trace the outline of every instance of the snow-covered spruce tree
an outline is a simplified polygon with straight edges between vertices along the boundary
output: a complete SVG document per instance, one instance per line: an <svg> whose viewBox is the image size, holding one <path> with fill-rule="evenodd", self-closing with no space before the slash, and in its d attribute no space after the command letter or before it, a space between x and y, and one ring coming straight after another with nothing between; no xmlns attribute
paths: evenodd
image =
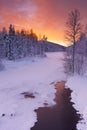
<svg viewBox="0 0 87 130"><path fill-rule="evenodd" d="M16 54L15 58L18 59L22 58L23 56L22 41L22 37L20 32L18 30L15 35L15 41L16 39L15 44L15 49L16 47L15 51L16 49Z"/></svg>
<svg viewBox="0 0 87 130"><path fill-rule="evenodd" d="M44 56L45 56L44 51L45 53L45 44L47 41L47 37L44 35L43 34L41 45L41 49L40 47L41 51L41 55Z"/></svg>
<svg viewBox="0 0 87 130"><path fill-rule="evenodd" d="M21 53L21 57L25 57L26 56L27 48L27 44L26 46L27 42L27 39L25 30L22 29L20 35L19 48Z"/></svg>
<svg viewBox="0 0 87 130"><path fill-rule="evenodd" d="M0 58L5 58L7 56L6 49L7 49L6 46L7 33L7 31L5 27L4 27L0 33Z"/></svg>
<svg viewBox="0 0 87 130"><path fill-rule="evenodd" d="M15 40L15 30L13 25L11 24L9 27L8 41L8 58L9 60L13 60L14 58L14 52L15 44L14 46Z"/></svg>
<svg viewBox="0 0 87 130"><path fill-rule="evenodd" d="M29 49L30 53L29 51L30 55L30 56L34 56L37 55L37 46L38 38L36 34L34 33L32 29L30 31L29 38L30 50Z"/></svg>
<svg viewBox="0 0 87 130"><path fill-rule="evenodd" d="M67 53L66 60L66 65L64 65L68 68L66 68L67 72L69 72L73 74L74 74L75 70L75 60L76 60L75 56L76 46L75 48L76 44L76 43L80 38L82 27L80 20L80 12L76 9L74 10L72 10L68 15L68 19L66 23L66 28L67 26L66 33L66 38L69 43L70 43L70 47L68 47L66 53Z"/></svg>

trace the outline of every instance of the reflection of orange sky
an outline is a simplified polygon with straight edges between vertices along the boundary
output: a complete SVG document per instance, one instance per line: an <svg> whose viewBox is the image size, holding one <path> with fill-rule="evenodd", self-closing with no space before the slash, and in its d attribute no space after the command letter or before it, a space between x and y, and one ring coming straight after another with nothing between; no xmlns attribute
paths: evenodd
<svg viewBox="0 0 87 130"><path fill-rule="evenodd" d="M62 43L66 40L64 38L65 24L68 14L69 11L75 8L78 8L80 11L82 15L82 17L85 16L83 19L83 21L86 21L86 15L87 1L85 0L84 1L83 3L83 0L47 0L1 0L0 3L0 28L5 27L3 26L7 27L10 25L8 24L13 24L16 28L17 29L21 29L30 30L31 28L39 35L37 36L46 34L45 35L48 37L48 40L53 41L58 43Z"/></svg>

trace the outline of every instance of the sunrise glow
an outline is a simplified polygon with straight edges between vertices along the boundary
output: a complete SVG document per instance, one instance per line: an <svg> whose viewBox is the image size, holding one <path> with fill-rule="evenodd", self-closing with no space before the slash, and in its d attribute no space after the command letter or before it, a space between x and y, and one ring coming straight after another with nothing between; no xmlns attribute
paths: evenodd
<svg viewBox="0 0 87 130"><path fill-rule="evenodd" d="M67 19L68 13L71 10L75 8L77 8L80 10L82 18L82 22L85 23L86 23L86 18L85 20L86 14L87 1L85 0L84 1L84 2L81 0L72 0L74 1L68 0L67 1L61 0L2 0L4 1L0 1L0 29L3 27L7 27L8 29L9 24L13 24L14 25L16 29L24 29L28 31L28 30L32 28L38 35L38 36L43 35L45 34L48 38L49 41L56 41L56 43L60 43L65 44L65 24Z"/></svg>

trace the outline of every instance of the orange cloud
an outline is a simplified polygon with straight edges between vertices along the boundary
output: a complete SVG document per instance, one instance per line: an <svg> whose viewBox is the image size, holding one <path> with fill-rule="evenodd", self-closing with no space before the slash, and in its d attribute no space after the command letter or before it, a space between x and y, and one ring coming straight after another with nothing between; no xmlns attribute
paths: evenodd
<svg viewBox="0 0 87 130"><path fill-rule="evenodd" d="M63 42L64 40L64 36L65 24L68 14L69 11L75 8L78 8L80 11L83 19L83 23L86 23L86 16L87 0L4 0L0 1L0 28L2 28L4 26L8 27L10 23L11 23L20 28L24 28L28 30L28 29L33 28L38 34L43 34L47 35L47 36L49 40Z"/></svg>

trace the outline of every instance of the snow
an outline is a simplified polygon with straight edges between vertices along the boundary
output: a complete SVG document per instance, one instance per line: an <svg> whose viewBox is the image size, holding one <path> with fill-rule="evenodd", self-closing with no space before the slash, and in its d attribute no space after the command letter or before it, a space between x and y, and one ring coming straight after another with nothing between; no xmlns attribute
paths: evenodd
<svg viewBox="0 0 87 130"><path fill-rule="evenodd" d="M75 109L79 111L79 112L82 116L83 120L79 121L79 123L77 125L77 129L80 130L87 130L87 100L86 102L87 96L87 76L82 76L84 77L81 76L75 75L73 76L68 78L66 85L68 87L73 90L71 97L72 97L72 101L76 104L74 104Z"/></svg>
<svg viewBox="0 0 87 130"><path fill-rule="evenodd" d="M37 116L34 110L44 106L44 103L49 104L47 105L51 106L55 104L54 97L55 99L55 93L54 82L64 80L66 79L66 77L64 73L63 62L63 60L62 60L64 56L63 53L59 52L60 53L46 53L47 57L43 58L26 58L22 60L18 61L8 61L4 60L3 63L5 66L5 70L0 72L0 130L30 130L30 128L34 126L34 125L37 120ZM23 92L28 92L34 95L36 97L34 98L25 98L23 94Z"/></svg>

